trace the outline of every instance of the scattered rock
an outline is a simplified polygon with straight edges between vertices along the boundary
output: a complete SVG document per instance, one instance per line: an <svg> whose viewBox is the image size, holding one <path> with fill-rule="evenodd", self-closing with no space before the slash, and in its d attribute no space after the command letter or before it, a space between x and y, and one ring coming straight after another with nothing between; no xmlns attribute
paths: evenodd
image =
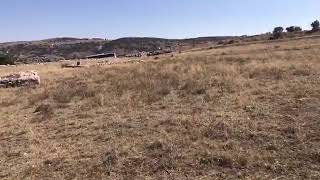
<svg viewBox="0 0 320 180"><path fill-rule="evenodd" d="M78 61L76 65L70 64L62 64L61 67L64 68L82 68L86 66L81 66L80 62Z"/></svg>
<svg viewBox="0 0 320 180"><path fill-rule="evenodd" d="M47 113L52 112L52 106L48 104L41 104L41 105L37 107L33 113Z"/></svg>
<svg viewBox="0 0 320 180"><path fill-rule="evenodd" d="M37 72L33 71L28 71L30 72L21 72L13 74L8 75L6 76L0 77L0 87L7 88L12 87L31 86L40 85L40 78Z"/></svg>
<svg viewBox="0 0 320 180"><path fill-rule="evenodd" d="M109 152L108 153L107 151L103 157L102 161L104 166L109 167L111 167L117 164L118 158L118 157L115 151L114 150Z"/></svg>

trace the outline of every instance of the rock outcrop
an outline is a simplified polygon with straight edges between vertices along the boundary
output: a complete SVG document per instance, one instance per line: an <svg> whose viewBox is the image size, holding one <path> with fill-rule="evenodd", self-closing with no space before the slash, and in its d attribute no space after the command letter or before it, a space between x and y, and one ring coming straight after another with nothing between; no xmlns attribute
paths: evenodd
<svg viewBox="0 0 320 180"><path fill-rule="evenodd" d="M21 72L13 74L8 75L6 76L0 77L0 88L18 87L25 86L35 86L40 85L40 78L37 72L33 71L30 71L26 72Z"/></svg>

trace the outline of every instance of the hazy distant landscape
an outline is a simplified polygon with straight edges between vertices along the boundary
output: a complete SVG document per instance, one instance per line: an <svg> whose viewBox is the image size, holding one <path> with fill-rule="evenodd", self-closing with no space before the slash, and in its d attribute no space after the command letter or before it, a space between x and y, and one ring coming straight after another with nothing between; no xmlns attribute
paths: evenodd
<svg viewBox="0 0 320 180"><path fill-rule="evenodd" d="M205 43L228 39L233 37L208 37L206 38L200 38L180 40L175 40L156 38L124 38L111 41L100 39L87 39L65 38L57 38L39 41L4 43L0 44L0 51L7 52L16 56L18 62L24 63L41 62L52 62L67 59L75 59L84 58L89 55L102 53L115 52L121 55L124 55L144 51L148 52L158 50L159 48L164 49L177 50L179 45L180 47L187 46L193 46Z"/></svg>
<svg viewBox="0 0 320 180"><path fill-rule="evenodd" d="M228 36L204 37L184 39L142 38L138 37L126 38L122 38L114 40L108 40L96 38L92 39L64 38L57 38L35 41L12 42L0 43L0 53L7 53L13 56L16 63L33 63L54 62L62 60L79 59L83 59L91 55L105 53L116 53L121 56L140 53L141 52L152 52L161 50L172 51L180 51L197 48L209 47L213 47L221 45L234 44L243 42L267 41L272 39L274 35L271 31L270 33L251 36ZM318 32L298 31L299 32L283 33L281 37L283 39L300 37L320 35Z"/></svg>

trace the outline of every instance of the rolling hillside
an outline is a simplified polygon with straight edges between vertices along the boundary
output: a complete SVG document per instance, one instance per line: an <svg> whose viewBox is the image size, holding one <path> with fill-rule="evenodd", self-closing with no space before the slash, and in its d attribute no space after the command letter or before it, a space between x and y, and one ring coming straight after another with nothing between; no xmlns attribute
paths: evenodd
<svg viewBox="0 0 320 180"><path fill-rule="evenodd" d="M83 61L84 68L74 69L61 68L61 62L36 65L1 66L0 76L18 71L35 70L39 72L42 82L39 88L0 89L0 179L170 179L320 179L320 70L320 38L300 39L237 44L212 48L206 48L160 57L156 60L150 57L145 58L140 63L120 64L111 65L94 61Z"/></svg>
<svg viewBox="0 0 320 180"><path fill-rule="evenodd" d="M190 48L210 42L214 43L219 41L234 38L232 37L202 37L204 38L199 38L180 40L169 39L153 38L123 38L112 41L100 39L87 39L65 38L57 38L38 41L24 42L18 42L4 43L0 44L0 51L4 52L8 52L16 57L18 63L52 62L64 59L75 59L84 58L89 55L102 53L115 52L121 55L135 53L141 51L153 51L160 49L178 50L180 46L182 48Z"/></svg>

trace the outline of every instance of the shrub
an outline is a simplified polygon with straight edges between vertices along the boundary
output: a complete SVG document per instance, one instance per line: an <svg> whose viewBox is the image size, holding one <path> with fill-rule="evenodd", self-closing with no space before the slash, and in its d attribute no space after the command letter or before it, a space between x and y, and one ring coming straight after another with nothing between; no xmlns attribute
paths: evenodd
<svg viewBox="0 0 320 180"><path fill-rule="evenodd" d="M312 31L318 31L320 28L320 24L318 20L314 21L311 25L312 27Z"/></svg>
<svg viewBox="0 0 320 180"><path fill-rule="evenodd" d="M273 31L273 37L274 39L278 39L282 37L282 32L283 34L284 28L282 27L275 27Z"/></svg>
<svg viewBox="0 0 320 180"><path fill-rule="evenodd" d="M6 54L0 53L0 65L7 65L8 64L13 65L15 60L14 61L14 57L10 55Z"/></svg>
<svg viewBox="0 0 320 180"><path fill-rule="evenodd" d="M291 26L286 28L287 32L291 33L295 32L299 32L302 31L302 28L298 26Z"/></svg>

